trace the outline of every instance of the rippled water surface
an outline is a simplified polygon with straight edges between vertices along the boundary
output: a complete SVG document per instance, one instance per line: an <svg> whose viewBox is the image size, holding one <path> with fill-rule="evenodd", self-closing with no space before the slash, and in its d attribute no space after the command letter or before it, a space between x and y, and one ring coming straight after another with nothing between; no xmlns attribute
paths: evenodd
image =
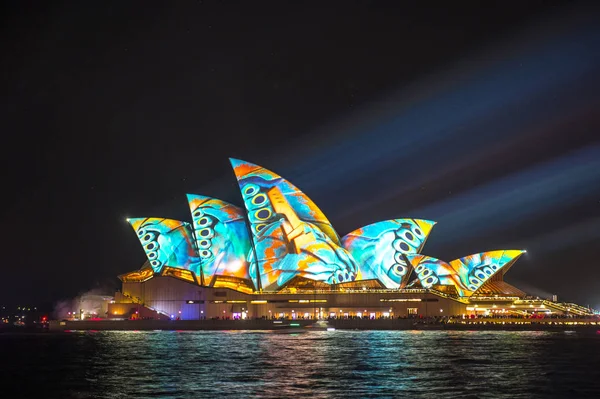
<svg viewBox="0 0 600 399"><path fill-rule="evenodd" d="M600 397L600 335L546 332L354 331L316 332L288 334L264 332L78 332L59 334L0 334L0 381L5 393L12 393L2 397L109 398L294 397L326 397L495 398L517 398L546 397L561 398Z"/></svg>

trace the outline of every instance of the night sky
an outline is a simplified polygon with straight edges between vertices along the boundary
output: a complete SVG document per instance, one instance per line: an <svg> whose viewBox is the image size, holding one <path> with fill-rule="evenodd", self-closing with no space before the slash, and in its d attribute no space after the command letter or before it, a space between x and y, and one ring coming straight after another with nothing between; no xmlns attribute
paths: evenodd
<svg viewBox="0 0 600 399"><path fill-rule="evenodd" d="M125 217L159 216L190 221L185 193L213 196L242 205L228 157L235 157L265 166L291 181L315 201L342 235L366 224L391 218L414 217L438 221L422 253L449 261L473 253L497 249L528 249L506 276L507 281L537 296L557 294L560 299L600 308L600 24L600 10L591 3L535 1L525 2L483 2L482 6L445 4L437 8L408 7L402 2L312 2L213 1L179 2L42 2L12 1L3 5L1 66L2 70L2 243L0 303L46 306L95 287L114 292L120 283L115 276L139 268L146 257Z"/></svg>

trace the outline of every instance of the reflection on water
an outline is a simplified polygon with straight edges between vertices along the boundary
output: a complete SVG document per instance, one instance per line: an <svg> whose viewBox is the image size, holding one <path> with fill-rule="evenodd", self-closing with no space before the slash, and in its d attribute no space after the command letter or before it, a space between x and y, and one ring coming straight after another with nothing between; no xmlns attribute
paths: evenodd
<svg viewBox="0 0 600 399"><path fill-rule="evenodd" d="M5 391L20 390L14 397L103 398L293 397L311 397L318 398L341 397L481 398L490 397L519 398L544 397L600 397L600 336L583 336L576 333L533 332L399 331L345 331L286 334L244 331L218 332L77 332L61 334L0 335L0 382Z"/></svg>

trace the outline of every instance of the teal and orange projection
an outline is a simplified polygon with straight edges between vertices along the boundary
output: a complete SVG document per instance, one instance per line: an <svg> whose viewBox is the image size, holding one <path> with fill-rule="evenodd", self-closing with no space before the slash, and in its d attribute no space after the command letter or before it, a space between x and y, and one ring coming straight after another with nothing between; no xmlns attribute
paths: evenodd
<svg viewBox="0 0 600 399"><path fill-rule="evenodd" d="M251 247L243 210L233 205L221 200L200 195L188 194L188 201L192 217L196 245L201 264L204 284L211 285L215 276L220 275L237 277L245 279L249 279L247 256Z"/></svg>
<svg viewBox="0 0 600 399"><path fill-rule="evenodd" d="M407 284L411 269L402 255L407 254L418 254L424 245L428 235L436 222L417 219L395 219L372 224L353 231L342 238L342 245L352 255L359 265L359 275L361 280L377 279L388 288L404 288Z"/></svg>
<svg viewBox="0 0 600 399"><path fill-rule="evenodd" d="M190 270L200 276L200 260L197 251L193 232L189 223L171 219L157 218L133 218L128 221L136 233L152 268L157 273L161 271L163 267L168 266Z"/></svg>
<svg viewBox="0 0 600 399"><path fill-rule="evenodd" d="M525 251L519 250L498 250L470 255L447 263L438 259L422 255L404 255L413 268L422 287L431 288L437 285L453 285L460 297L469 297L487 281L498 272L505 273L508 269Z"/></svg>
<svg viewBox="0 0 600 399"><path fill-rule="evenodd" d="M310 198L289 182L273 172L255 164L235 159L230 159L241 193L243 208L207 196L187 194L192 223L160 218L142 218L128 219L142 245L151 268L146 268L131 277L131 281L145 281L154 274L174 277L208 287L225 278L244 281L256 291L275 292L282 290L297 277L332 285L365 280L377 280L388 289L402 289L408 286L419 285L427 289L442 285L454 287L458 297L469 297L496 273L505 273L524 251L506 250L484 252L448 262L419 254L436 222L419 219L394 219L371 224L358 229L340 238L330 222ZM409 279L416 274L416 279L409 283Z"/></svg>
<svg viewBox="0 0 600 399"><path fill-rule="evenodd" d="M294 186L278 175L259 166L239 160L231 159L232 164L247 211L254 247L248 258L251 265L250 273L255 286L259 286L266 291L279 291L288 281L297 276L332 284L354 281L357 276L358 266L348 252L338 245L339 239L332 226L316 205L304 194Z"/></svg>

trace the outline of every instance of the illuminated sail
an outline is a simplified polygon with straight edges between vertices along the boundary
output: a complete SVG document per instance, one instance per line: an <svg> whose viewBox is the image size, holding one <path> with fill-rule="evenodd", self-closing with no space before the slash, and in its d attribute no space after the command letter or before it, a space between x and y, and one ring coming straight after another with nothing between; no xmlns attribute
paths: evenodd
<svg viewBox="0 0 600 399"><path fill-rule="evenodd" d="M247 211L254 243L254 249L250 258L250 274L257 286L259 282L264 291L277 291L295 276L299 276L332 284L356 280L358 268L352 257L323 230L332 226L317 208L311 211L312 202L292 185L274 173L256 165L232 159L232 163ZM331 227L329 234L336 234Z"/></svg>
<svg viewBox="0 0 600 399"><path fill-rule="evenodd" d="M160 218L133 218L128 221L136 233L144 250L152 268L156 272L160 272L163 267L167 266L185 269L189 270L199 276L200 274L200 260L196 250L193 233L191 227L188 223L176 220Z"/></svg>
<svg viewBox="0 0 600 399"><path fill-rule="evenodd" d="M419 255L405 255L406 259L411 263L423 288L431 288L436 285L451 285L455 287L459 296L465 297L469 297L496 273L505 270L513 264L524 251L518 250L499 250L475 254L452 261L448 263L435 258Z"/></svg>
<svg viewBox="0 0 600 399"><path fill-rule="evenodd" d="M418 219L395 219L367 225L348 234L342 238L342 245L354 258L357 262L359 267L359 280L377 279L389 289L405 288L412 270L401 255L406 254L416 254L420 252L435 222Z"/></svg>
<svg viewBox="0 0 600 399"><path fill-rule="evenodd" d="M417 275L419 282L423 288L431 288L437 285L445 285L454 286L459 296L470 296L472 293L462 281L459 274L454 270L450 264L441 260L428 256L416 254L403 255L409 262Z"/></svg>
<svg viewBox="0 0 600 399"><path fill-rule="evenodd" d="M251 244L244 216L243 210L222 200L199 195L189 194L187 196L192 217L198 251L201 261L205 285L210 285L215 275L230 276L246 279L250 278L247 259L250 252Z"/></svg>
<svg viewBox="0 0 600 399"><path fill-rule="evenodd" d="M459 274L463 283L467 286L469 290L474 292L479 288L492 276L501 270L505 271L526 251L520 250L496 250L470 255L450 262L450 264Z"/></svg>
<svg viewBox="0 0 600 399"><path fill-rule="evenodd" d="M248 162L230 158L231 163L239 182L239 176L245 176L248 181L256 179L261 188L268 188L277 187L294 210L297 216L301 221L312 224L318 228L336 244L340 246L340 240L338 235L332 225L323 213L309 197L288 181L273 172L262 167ZM252 190L259 187L249 186L245 189ZM244 197L248 194L242 193Z"/></svg>

